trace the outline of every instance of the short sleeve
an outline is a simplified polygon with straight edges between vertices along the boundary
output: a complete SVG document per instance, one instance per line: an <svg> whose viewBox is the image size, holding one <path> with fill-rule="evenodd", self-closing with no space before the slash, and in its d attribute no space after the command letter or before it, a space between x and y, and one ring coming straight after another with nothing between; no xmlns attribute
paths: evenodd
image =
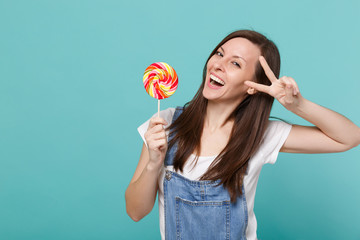
<svg viewBox="0 0 360 240"><path fill-rule="evenodd" d="M276 161L280 150L287 138L291 130L292 126L293 125L280 121L270 121L269 125L265 133L262 145L261 145L259 150L260 150L264 158L264 163L267 163L274 164Z"/></svg>
<svg viewBox="0 0 360 240"><path fill-rule="evenodd" d="M165 128L169 126L172 122L172 120L175 110L175 108L168 108L168 109L161 111L160 112L160 117L164 119L168 124ZM144 136L148 128L149 123L150 119L148 119L148 120L138 127L137 129L145 144L147 145L146 141L145 140ZM153 115L153 117L156 116L157 113Z"/></svg>

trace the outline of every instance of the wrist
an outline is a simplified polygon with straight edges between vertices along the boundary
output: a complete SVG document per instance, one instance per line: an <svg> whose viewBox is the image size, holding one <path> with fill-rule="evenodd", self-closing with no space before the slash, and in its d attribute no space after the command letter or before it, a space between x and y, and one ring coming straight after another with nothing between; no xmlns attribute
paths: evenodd
<svg viewBox="0 0 360 240"><path fill-rule="evenodd" d="M302 116L305 111L307 102L309 101L303 97L300 95L299 94L297 101L297 103L293 109L290 109L290 111L297 115Z"/></svg>
<svg viewBox="0 0 360 240"><path fill-rule="evenodd" d="M160 161L159 163L151 161L150 160L146 166L146 170L150 172L158 172L161 168L162 166L162 162Z"/></svg>

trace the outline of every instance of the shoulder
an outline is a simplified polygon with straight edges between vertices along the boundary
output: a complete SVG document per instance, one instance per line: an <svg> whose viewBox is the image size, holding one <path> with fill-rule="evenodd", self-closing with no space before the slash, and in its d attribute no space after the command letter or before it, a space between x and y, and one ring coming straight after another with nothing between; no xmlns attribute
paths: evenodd
<svg viewBox="0 0 360 240"><path fill-rule="evenodd" d="M265 163L275 163L277 156L277 155L287 138L291 130L292 126L292 125L282 121L269 121L269 123L264 135L262 143L259 149L259 150L265 158Z"/></svg>
<svg viewBox="0 0 360 240"><path fill-rule="evenodd" d="M170 108L160 111L160 117L162 118L169 124L171 123L175 112L177 108ZM153 115L154 116L156 116L157 113Z"/></svg>
<svg viewBox="0 0 360 240"><path fill-rule="evenodd" d="M265 137L272 137L277 135L282 134L287 131L291 131L290 130L292 126L292 125L283 121L275 120L270 120L268 124L268 126L265 132L264 138Z"/></svg>
<svg viewBox="0 0 360 240"><path fill-rule="evenodd" d="M281 121L277 121L270 120L267 128L264 135L263 139L263 143L266 144L270 142L276 142L281 140L282 138L285 142L285 140L289 134L292 127L292 125L288 123Z"/></svg>

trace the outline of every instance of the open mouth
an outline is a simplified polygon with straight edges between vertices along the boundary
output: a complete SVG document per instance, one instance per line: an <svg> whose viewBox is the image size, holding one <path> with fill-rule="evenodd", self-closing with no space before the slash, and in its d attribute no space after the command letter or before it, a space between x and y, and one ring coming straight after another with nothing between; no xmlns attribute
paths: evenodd
<svg viewBox="0 0 360 240"><path fill-rule="evenodd" d="M225 82L219 78L211 74L210 75L210 84L217 87L221 87L225 85Z"/></svg>

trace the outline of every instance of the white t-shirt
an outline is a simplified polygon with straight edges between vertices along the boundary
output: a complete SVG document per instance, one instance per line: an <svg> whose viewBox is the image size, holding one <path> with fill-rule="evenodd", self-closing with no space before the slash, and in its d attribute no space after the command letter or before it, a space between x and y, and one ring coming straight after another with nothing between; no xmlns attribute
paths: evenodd
<svg viewBox="0 0 360 240"><path fill-rule="evenodd" d="M275 164L279 151L289 134L291 129L291 125L280 121L270 121L269 125L265 133L263 141L258 149L249 161L247 170L248 174L244 176L244 188L248 211L248 225L246 231L246 239L253 240L257 239L256 233L257 227L257 221L253 210L256 188L262 166L266 163ZM191 180L199 180L201 176L205 173L216 156L204 157L200 156L195 167L193 165L195 155L191 155L190 159L185 164L182 172L177 173ZM166 170L174 171L172 166L163 167L160 172L158 180L159 186L158 196L160 228L161 238L165 240L164 204L163 181ZM171 124L175 108L169 108L160 112L160 116L169 124ZM148 128L149 120L139 126L138 130L146 145L144 135Z"/></svg>

